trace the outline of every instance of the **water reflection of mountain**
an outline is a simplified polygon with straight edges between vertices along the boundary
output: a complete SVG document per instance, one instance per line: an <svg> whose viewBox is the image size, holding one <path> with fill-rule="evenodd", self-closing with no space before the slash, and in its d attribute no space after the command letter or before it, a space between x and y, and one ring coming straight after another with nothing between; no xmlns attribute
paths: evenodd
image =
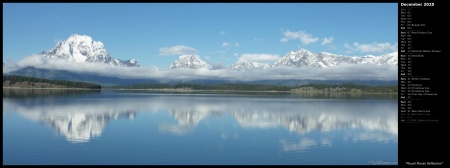
<svg viewBox="0 0 450 168"><path fill-rule="evenodd" d="M208 117L209 113L208 111L202 111L186 110L172 109L171 108L170 113L177 122L176 124L160 123L159 128L160 130L170 132L176 134L183 134L191 132L200 121Z"/></svg>
<svg viewBox="0 0 450 168"><path fill-rule="evenodd" d="M154 101L149 106L168 109L180 128L192 128L199 124L201 121L218 114L231 114L242 128L264 128L282 127L292 132L303 134L313 131L325 132L343 129L360 129L368 131L378 131L385 132L392 135L397 136L398 132L397 109L397 104L392 101L381 101L363 100L359 101L351 100L344 100L340 101L332 100L319 100L309 99L302 101L295 99L273 99L267 98L259 99L244 97L213 97L208 100L201 97L188 98L178 97L169 101L162 100ZM181 129L173 130L174 134L177 130L179 134ZM173 106L173 102L176 102L176 106Z"/></svg>
<svg viewBox="0 0 450 168"><path fill-rule="evenodd" d="M137 115L137 111L160 112L167 112L173 117L175 122L167 123L159 123L159 130L177 134L183 134L195 131L196 126L213 116L224 115L232 115L242 128L250 128L265 129L279 127L300 134L306 134L314 131L327 132L336 130L357 129L367 132L380 132L396 138L398 134L397 107L397 102L392 100L366 100L306 99L301 99L293 97L267 97L216 95L143 94L106 94L102 93L101 96L80 98L59 99L54 101L43 101L38 103L24 104L18 99L3 99L4 109L9 108L32 120L44 122L50 125L69 140L76 142L85 142L92 138L100 136L106 125L111 120L123 117L132 118ZM381 137L370 134L369 135L353 136L357 140L361 140Z"/></svg>
<svg viewBox="0 0 450 168"><path fill-rule="evenodd" d="M22 99L3 99L4 108L19 112L23 116L33 121L36 121L50 126L59 134L64 136L69 141L74 143L81 142L87 142L91 139L100 137L107 124L112 120L123 118L134 119L138 113L138 109L125 107L123 108L109 104L112 103L119 103L115 101L104 104L103 101L83 101L83 99L79 100L69 101L64 99L50 98L50 101L30 100ZM23 103L24 100L29 103Z"/></svg>
<svg viewBox="0 0 450 168"><path fill-rule="evenodd" d="M313 115L311 114L300 114L302 113L294 114L272 113L270 114L253 112L255 113L234 113L234 115L239 124L243 127L265 128L281 126L292 132L303 134L314 131L326 132L341 129L354 129L359 128L371 131L373 130L377 130L390 133L396 135L398 134L398 122L396 117L392 116L388 118L369 118L359 117L349 118L337 116L329 113L322 113Z"/></svg>
<svg viewBox="0 0 450 168"><path fill-rule="evenodd" d="M102 133L108 122L115 119L122 118L128 118L132 119L136 116L137 112L135 111L125 111L123 112L118 112L92 113L68 113L65 115L47 115L41 116L40 121L51 126L60 134L65 136L68 141L75 142L88 142L90 139L99 137Z"/></svg>

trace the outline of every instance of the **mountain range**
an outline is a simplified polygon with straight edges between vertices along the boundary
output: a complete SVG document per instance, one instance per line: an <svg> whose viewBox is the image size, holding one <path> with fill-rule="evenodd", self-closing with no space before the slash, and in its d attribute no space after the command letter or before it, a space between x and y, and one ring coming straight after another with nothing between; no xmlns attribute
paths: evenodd
<svg viewBox="0 0 450 168"><path fill-rule="evenodd" d="M313 53L303 48L297 51L292 51L287 54L283 57L273 63L267 63L257 62L245 60L239 60L230 67L231 69L241 71L239 70L260 69L264 69L281 66L287 66L296 67L300 68L305 67L326 68L343 64L368 64L383 65L385 64L394 66L398 66L398 52L394 52L387 54L379 56L373 56L371 55L359 57L357 56L346 56L333 54L325 52ZM173 64L169 66L170 69L174 69L187 68L191 69L210 68L211 66L197 56L193 55L182 55Z"/></svg>
<svg viewBox="0 0 450 168"><path fill-rule="evenodd" d="M398 64L398 53L395 52L379 56L373 56L371 55L359 57L355 56L344 56L325 52L313 53L303 48L297 51L292 51L288 53L283 57L273 63L268 63L254 62L246 60L239 60L229 68L236 70L257 69L262 69L280 66L307 67L325 68L342 64L375 64L379 65L386 64L397 66ZM66 60L78 62L96 62L131 67L141 67L135 59L123 60L112 58L105 48L103 43L98 41L94 41L90 36L73 34L66 41L60 42L53 48L50 50L42 52L39 54L45 57L66 59ZM191 69L210 68L211 66L196 55L182 55L169 66L169 69L179 69L186 68Z"/></svg>
<svg viewBox="0 0 450 168"><path fill-rule="evenodd" d="M5 74L22 75L50 79L56 79L80 81L91 82L102 84L122 84L145 83L171 83L177 82L177 80L167 80L163 78L174 77L174 75L164 75L173 73L167 71L173 71L177 69L197 69L212 70L213 66L204 61L197 55L182 55L169 66L167 70L161 69L155 66L150 66L151 71L139 68L140 66L137 60L133 59L127 60L122 60L111 57L102 42L93 40L90 36L73 34L67 40L60 42L52 49L39 53L42 58L57 59L67 61L76 68L69 69L66 64L63 68L56 69L44 62L40 67L30 65L19 67ZM346 64L371 64L373 66L379 65L398 66L398 53L395 52L379 56L375 56L371 55L359 57L355 56L346 56L328 53L327 52L313 53L305 49L301 49L297 51L292 51L272 63L262 62L257 62L249 60L239 60L229 67L223 68L221 72L225 72L231 74L241 71L252 70L258 71L264 69L264 73L276 71L276 67L313 68L324 69ZM108 66L109 75L103 75L98 71L99 67L92 68L79 66L74 64L83 62L94 63L99 63L112 66ZM132 74L157 76L156 77L160 79L153 78L139 79L135 77L119 77L118 73L137 71ZM205 78L198 78L197 82L203 83L206 81L216 83L221 83L229 80L220 78L215 79ZM278 82L269 81L276 79L269 78L251 82L278 84ZM299 83L297 81L308 82L301 78L294 79L286 79L284 83ZM193 75L187 74L192 71L178 71L183 73L189 78ZM141 70L134 69L129 71L128 67L137 68ZM184 80L185 81L195 81L195 79ZM4 69L9 65L4 64ZM163 74L157 75L159 73Z"/></svg>
<svg viewBox="0 0 450 168"><path fill-rule="evenodd" d="M271 64L267 63L254 62L241 60L232 65L232 68L236 70L255 69L262 69L280 66L284 66L303 67L308 67L325 68L335 66L342 64L372 64L381 65L386 64L396 66L398 66L398 53L396 52L391 53L379 56L370 56L372 55L362 57L337 55L325 52L313 53L305 49L301 49L297 51L292 51L287 54L275 62Z"/></svg>

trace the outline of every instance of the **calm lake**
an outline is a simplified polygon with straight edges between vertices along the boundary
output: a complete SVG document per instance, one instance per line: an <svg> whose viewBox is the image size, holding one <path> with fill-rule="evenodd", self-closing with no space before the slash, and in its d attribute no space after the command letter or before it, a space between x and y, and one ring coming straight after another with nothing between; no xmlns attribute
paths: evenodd
<svg viewBox="0 0 450 168"><path fill-rule="evenodd" d="M150 164L163 165L211 164L232 165L367 165L378 162L397 164L398 158L398 105L396 95L359 95L303 94L298 95L267 93L179 93L140 91L120 91L104 90L100 91L60 90L3 89L3 165L20 164L89 164L114 165L121 164L146 165Z"/></svg>

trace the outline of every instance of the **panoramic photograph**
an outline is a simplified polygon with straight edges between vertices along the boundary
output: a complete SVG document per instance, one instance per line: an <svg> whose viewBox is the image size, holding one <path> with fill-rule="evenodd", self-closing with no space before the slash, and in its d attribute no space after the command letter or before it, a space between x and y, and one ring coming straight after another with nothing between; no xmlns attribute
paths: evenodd
<svg viewBox="0 0 450 168"><path fill-rule="evenodd" d="M378 165L398 165L398 7L397 3L41 3L3 3L3 165Z"/></svg>

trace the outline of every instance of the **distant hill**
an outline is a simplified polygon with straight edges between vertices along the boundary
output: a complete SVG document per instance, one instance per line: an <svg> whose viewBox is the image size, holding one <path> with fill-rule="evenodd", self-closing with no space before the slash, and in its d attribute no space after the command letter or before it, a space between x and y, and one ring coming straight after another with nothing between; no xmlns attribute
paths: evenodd
<svg viewBox="0 0 450 168"><path fill-rule="evenodd" d="M92 83L84 82L78 82L62 80L52 80L39 78L23 76L15 75L3 75L3 87L9 87L30 88L74 88L95 89L101 89L101 85Z"/></svg>

